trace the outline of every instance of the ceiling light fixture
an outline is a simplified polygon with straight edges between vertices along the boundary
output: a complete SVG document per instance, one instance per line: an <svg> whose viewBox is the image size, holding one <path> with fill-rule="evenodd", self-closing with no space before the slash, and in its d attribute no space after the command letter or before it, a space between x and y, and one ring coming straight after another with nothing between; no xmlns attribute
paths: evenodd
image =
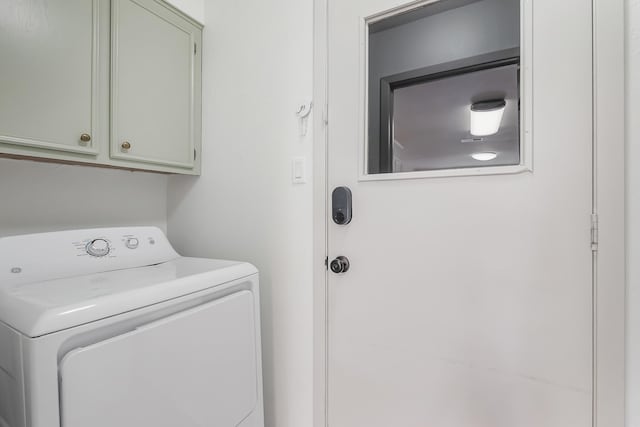
<svg viewBox="0 0 640 427"><path fill-rule="evenodd" d="M470 133L475 136L488 136L498 133L506 105L505 99L501 100L494 100L478 102L471 105Z"/></svg>
<svg viewBox="0 0 640 427"><path fill-rule="evenodd" d="M488 161L493 160L497 157L497 153L493 152L477 152L479 153L474 153L470 156L474 159L480 161Z"/></svg>

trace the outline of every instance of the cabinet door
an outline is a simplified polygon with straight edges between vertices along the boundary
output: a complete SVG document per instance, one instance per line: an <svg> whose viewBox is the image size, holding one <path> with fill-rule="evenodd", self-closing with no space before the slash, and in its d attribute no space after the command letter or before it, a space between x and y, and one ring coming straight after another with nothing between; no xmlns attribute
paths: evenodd
<svg viewBox="0 0 640 427"><path fill-rule="evenodd" d="M97 67L98 43L98 0L33 1L3 0L0 9L0 143L24 147L27 154L32 147L87 154L98 154L92 137L96 132L98 97Z"/></svg>
<svg viewBox="0 0 640 427"><path fill-rule="evenodd" d="M200 30L168 6L154 0L112 0L111 144L111 158L149 163L190 169L194 167L195 153L195 133L194 129L195 93L199 71L196 66L196 51L201 35Z"/></svg>

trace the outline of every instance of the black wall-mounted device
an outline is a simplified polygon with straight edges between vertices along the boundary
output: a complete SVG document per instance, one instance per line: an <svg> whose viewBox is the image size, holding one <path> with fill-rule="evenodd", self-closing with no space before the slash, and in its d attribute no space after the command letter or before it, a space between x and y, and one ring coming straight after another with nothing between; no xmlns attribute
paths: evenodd
<svg viewBox="0 0 640 427"><path fill-rule="evenodd" d="M349 224L352 218L352 195L351 190L347 187L336 187L332 193L332 218L335 223L339 225L344 225Z"/></svg>

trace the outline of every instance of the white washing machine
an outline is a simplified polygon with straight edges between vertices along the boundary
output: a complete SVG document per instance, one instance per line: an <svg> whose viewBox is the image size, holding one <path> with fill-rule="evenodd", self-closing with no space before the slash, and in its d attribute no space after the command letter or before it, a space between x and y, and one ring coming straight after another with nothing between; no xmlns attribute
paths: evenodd
<svg viewBox="0 0 640 427"><path fill-rule="evenodd" d="M160 229L152 227L130 227L57 232L0 238L0 427L263 427L263 412L258 279L257 270L248 263L181 257L175 252Z"/></svg>

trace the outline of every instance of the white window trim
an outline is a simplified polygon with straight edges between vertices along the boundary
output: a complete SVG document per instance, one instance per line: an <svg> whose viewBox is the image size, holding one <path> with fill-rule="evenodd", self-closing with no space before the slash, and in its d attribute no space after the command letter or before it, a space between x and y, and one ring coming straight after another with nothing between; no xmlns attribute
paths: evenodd
<svg viewBox="0 0 640 427"><path fill-rule="evenodd" d="M360 80L359 84L360 98L363 102L359 107L359 181L380 181L465 176L515 174L533 172L533 148L532 144L533 114L532 92L533 88L533 82L531 68L533 61L533 2L529 0L522 0L522 5L520 13L521 24L520 37L521 42L520 51L520 77L521 81L520 90L520 102L522 106L520 117L520 164L516 165L470 168L463 168L410 172L371 174L367 173L368 157L368 106L369 46L368 28L371 24L399 14L403 14L441 0L418 0L396 8L369 16L363 17L360 22L360 48L359 69Z"/></svg>

